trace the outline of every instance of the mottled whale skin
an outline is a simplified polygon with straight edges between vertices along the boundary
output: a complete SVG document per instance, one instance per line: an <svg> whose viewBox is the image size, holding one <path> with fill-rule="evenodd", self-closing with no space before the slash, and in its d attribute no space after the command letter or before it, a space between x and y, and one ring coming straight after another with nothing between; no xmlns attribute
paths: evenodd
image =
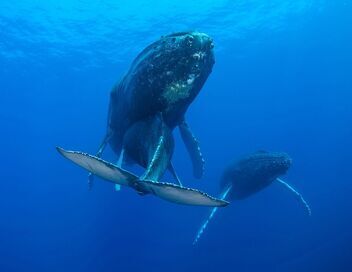
<svg viewBox="0 0 352 272"><path fill-rule="evenodd" d="M261 151L245 156L238 161L232 162L225 170L221 179L221 190L223 191L230 186L232 186L227 198L233 200L244 199L267 187L279 177L286 174L292 163L292 159L285 153L277 152L267 152Z"/></svg>
<svg viewBox="0 0 352 272"><path fill-rule="evenodd" d="M227 205L227 201L214 198L199 190L183 187L172 165L171 160L174 148L173 129L178 126L193 163L194 175L199 178L202 174L204 162L197 141L185 120L185 114L189 106L200 91L212 69L214 63L213 46L212 39L205 34L197 32L182 32L163 37L149 46L138 55L127 73L111 92L108 120L108 127L106 135L95 156L83 152L66 150L59 147L57 149L62 156L81 167L90 172L89 183L91 187L93 175L96 175L115 184L115 188L119 189L121 185L129 187L135 190L141 195L152 194L168 201L178 204L217 207L223 207ZM120 157L116 165L101 159L101 155L108 143ZM140 177L126 170L122 166L125 161L131 161L145 167L145 171ZM178 185L159 181L166 169L168 168L180 185Z"/></svg>
<svg viewBox="0 0 352 272"><path fill-rule="evenodd" d="M232 162L224 171L220 182L221 192L219 199L225 200L239 200L244 199L264 189L274 182L280 184L296 196L295 197L304 205L308 215L311 215L311 209L300 193L287 183L280 178L282 175L286 174L292 163L291 158L286 153L278 152L273 152L260 151L245 156L237 161ZM198 231L193 244L196 244L204 232L209 222L214 216L218 209L215 206L211 211L208 217Z"/></svg>
<svg viewBox="0 0 352 272"><path fill-rule="evenodd" d="M120 154L123 149L126 159L147 168L153 160L155 150L159 145L162 137L166 144L159 148L166 162L161 162L153 170L159 173L153 176L159 178L170 165L169 163L173 154L174 142L172 132L175 127L179 127L184 141L192 160L195 177L199 178L203 175L204 162L197 141L185 120L185 114L189 106L199 93L212 70L214 64L213 41L208 35L198 32L180 32L163 37L146 48L136 57L127 73L111 92L108 121L108 142L116 154ZM136 144L141 148L132 148Z"/></svg>
<svg viewBox="0 0 352 272"><path fill-rule="evenodd" d="M114 132L114 139L112 142L118 146L124 133L132 123L150 116L162 113L164 121L170 128L173 128L182 122L187 109L199 92L211 72L214 63L213 44L212 40L208 35L197 32L182 32L163 37L146 48L136 57L127 73L111 92L110 110L109 119L109 126Z"/></svg>

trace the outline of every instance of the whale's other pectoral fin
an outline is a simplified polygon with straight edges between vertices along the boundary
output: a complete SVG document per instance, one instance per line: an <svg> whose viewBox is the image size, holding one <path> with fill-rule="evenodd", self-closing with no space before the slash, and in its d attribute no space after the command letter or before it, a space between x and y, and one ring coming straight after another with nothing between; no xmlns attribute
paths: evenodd
<svg viewBox="0 0 352 272"><path fill-rule="evenodd" d="M228 202L220 199L215 198L205 193L195 189L189 188L184 187L170 183L158 182L151 181L145 180L141 180L137 183L143 188L143 191L153 194L163 199L174 203L186 205L206 206L213 207L223 207L228 205Z"/></svg>
<svg viewBox="0 0 352 272"><path fill-rule="evenodd" d="M68 151L61 148L57 147L57 151L63 156L78 165L87 170L93 174L108 181L112 182L119 185L125 185L130 186L130 183L138 179L138 177L131 173L110 163L99 158L95 156L90 155L86 153L74 151Z"/></svg>
<svg viewBox="0 0 352 272"><path fill-rule="evenodd" d="M193 245L195 245L198 241L204 232L208 225L210 221L214 216L218 209L218 207L213 207L215 208L212 208L210 213L208 217L202 225L198 231L196 237L193 242ZM231 191L232 187L233 186L229 186L221 195L220 198L221 200L225 200L230 191Z"/></svg>
<svg viewBox="0 0 352 272"><path fill-rule="evenodd" d="M123 169L124 159L124 151L125 153L124 149L121 149L120 155L118 160L116 164L116 166L122 169ZM121 189L121 185L119 184L114 184L114 188L116 192L120 191Z"/></svg>
<svg viewBox="0 0 352 272"><path fill-rule="evenodd" d="M175 179L180 186L182 186L182 184L177 174L171 161L170 162L168 168L168 169Z"/></svg>
<svg viewBox="0 0 352 272"><path fill-rule="evenodd" d="M311 216L311 210L309 205L305 200L301 194L297 191L290 185L281 179L277 178L276 181L281 184L287 189L294 194L299 201L303 204L309 216Z"/></svg>
<svg viewBox="0 0 352 272"><path fill-rule="evenodd" d="M110 139L111 139L112 133L111 131L108 131L105 136L101 144L100 145L98 150L96 154L96 157L100 158L106 147ZM88 175L88 188L91 190L93 186L94 178L94 176L92 172L91 171Z"/></svg>
<svg viewBox="0 0 352 272"><path fill-rule="evenodd" d="M186 122L187 121L183 121L179 126L181 136L184 142L188 152L191 158L193 166L193 173L195 178L201 178L204 172L204 163L205 163L204 159L200 150L199 143L195 136L193 134L190 128Z"/></svg>

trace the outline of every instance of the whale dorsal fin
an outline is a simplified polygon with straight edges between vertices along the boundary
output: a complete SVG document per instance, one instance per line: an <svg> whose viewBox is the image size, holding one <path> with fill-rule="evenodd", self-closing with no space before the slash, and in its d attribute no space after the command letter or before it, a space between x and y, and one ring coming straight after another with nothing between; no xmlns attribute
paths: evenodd
<svg viewBox="0 0 352 272"><path fill-rule="evenodd" d="M204 170L204 166L205 162L202 154L200 150L199 143L198 141L192 132L189 126L185 120L183 120L179 125L180 133L192 161L193 167L193 171L194 177L199 179L203 176Z"/></svg>

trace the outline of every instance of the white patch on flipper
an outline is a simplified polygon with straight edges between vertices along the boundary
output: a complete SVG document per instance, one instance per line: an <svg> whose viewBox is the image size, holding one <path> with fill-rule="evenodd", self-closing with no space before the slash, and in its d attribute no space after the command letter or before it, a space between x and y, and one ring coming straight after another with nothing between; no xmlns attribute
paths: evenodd
<svg viewBox="0 0 352 272"><path fill-rule="evenodd" d="M57 147L58 152L66 158L85 169L97 176L106 180L117 184L130 186L129 182L132 180L139 179L135 175L112 164L97 157L90 155L86 153L74 151L68 151L61 148Z"/></svg>
<svg viewBox="0 0 352 272"><path fill-rule="evenodd" d="M139 184L142 185L143 189L159 197L168 201L180 204L189 205L203 206L216 207L223 207L228 205L229 203L226 201L215 198L203 192L193 189L179 186L174 184L168 183L148 181L140 181Z"/></svg>
<svg viewBox="0 0 352 272"><path fill-rule="evenodd" d="M208 225L210 221L214 216L218 209L218 207L214 207L211 211L210 215L209 216L200 228L193 243L194 246L198 241L204 232ZM229 186L220 197L220 199L225 200L229 192L231 191L232 187L233 186Z"/></svg>
<svg viewBox="0 0 352 272"><path fill-rule="evenodd" d="M301 194L290 185L281 179L279 178L275 179L281 184L285 186L285 188L289 190L290 192L294 193L297 198L304 206L309 216L311 216L311 209L309 205L305 200Z"/></svg>

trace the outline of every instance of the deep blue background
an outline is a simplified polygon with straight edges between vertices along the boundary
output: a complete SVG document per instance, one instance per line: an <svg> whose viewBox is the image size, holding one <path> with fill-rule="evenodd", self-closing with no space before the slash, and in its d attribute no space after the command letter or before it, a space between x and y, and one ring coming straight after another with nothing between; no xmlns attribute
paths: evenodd
<svg viewBox="0 0 352 272"><path fill-rule="evenodd" d="M104 134L109 92L112 86L127 69L136 53L126 54L118 65L110 63L89 69L71 70L72 66L83 62L79 54L60 58L49 58L39 63L10 61L0 58L1 169L0 174L0 271L352 271L352 197L351 173L352 135L352 24L350 4L328 4L322 12L307 14L303 24L277 32L263 32L259 29L242 39L226 41L216 53L216 62L213 72L201 93L187 114L190 125L200 141L206 161L206 176L199 182L192 178L189 159L176 131L177 149L174 159L176 168L185 184L216 194L219 190L217 184L222 170L231 160L259 149L288 152L295 161L285 180L295 186L309 202L313 213L311 218L307 217L303 209L293 196L276 184L246 200L235 202L218 213L197 246L192 247L192 241L199 226L209 212L207 208L177 206L150 196L141 197L129 189L122 188L121 192L114 192L112 184L97 180L93 191L88 191L85 172L62 158L55 151L55 145L94 153ZM46 44L33 47L14 43L10 46L18 47L25 51L46 52ZM0 29L0 43L11 44L5 28ZM104 157L111 160L116 159L110 150ZM140 50L148 44L140 43Z"/></svg>

